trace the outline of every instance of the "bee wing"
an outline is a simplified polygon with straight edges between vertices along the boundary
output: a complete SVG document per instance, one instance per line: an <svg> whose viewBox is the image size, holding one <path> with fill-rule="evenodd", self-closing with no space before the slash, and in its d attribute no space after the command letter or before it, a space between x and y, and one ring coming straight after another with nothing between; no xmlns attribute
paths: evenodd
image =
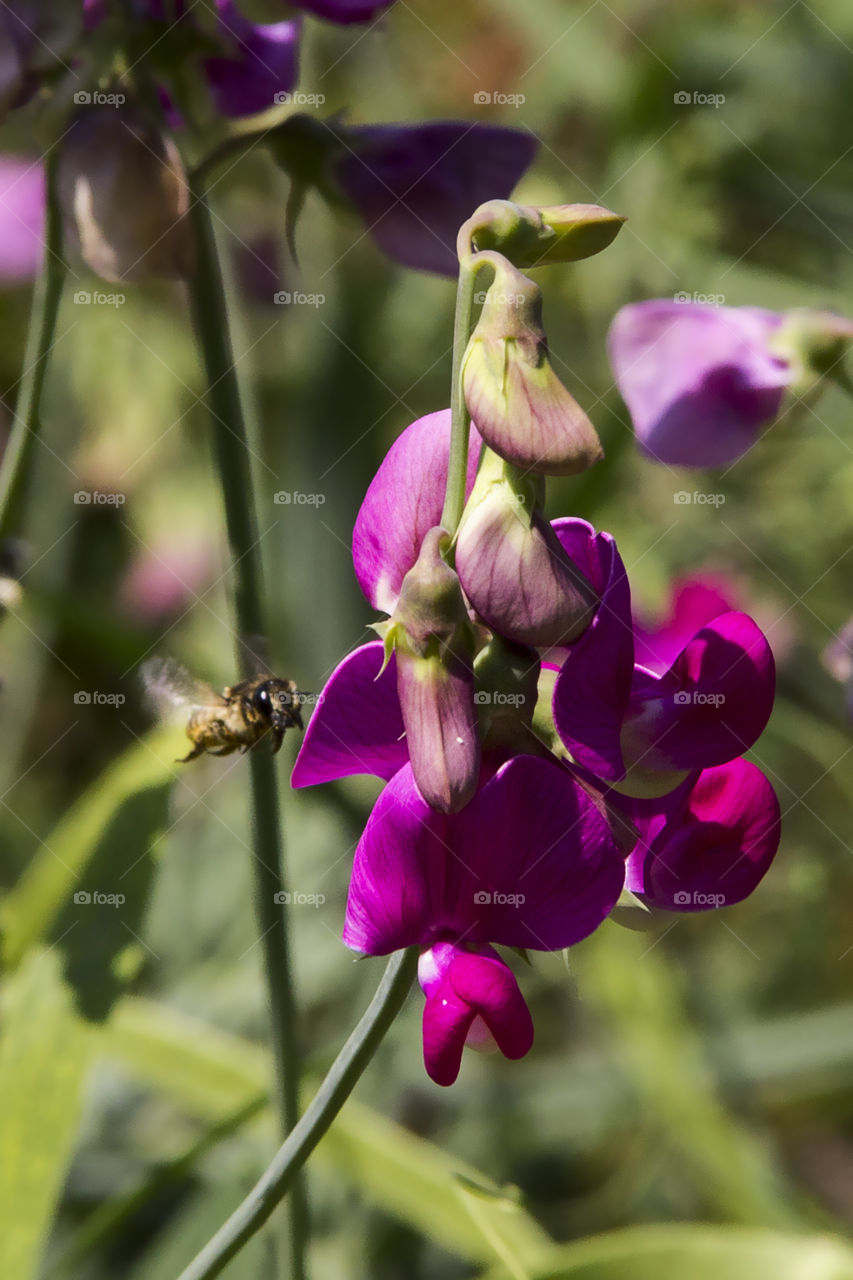
<svg viewBox="0 0 853 1280"><path fill-rule="evenodd" d="M140 672L148 701L155 713L164 718L177 711L187 712L198 707L212 707L219 708L227 706L227 700L208 683L194 676L174 658L154 657L141 664Z"/></svg>

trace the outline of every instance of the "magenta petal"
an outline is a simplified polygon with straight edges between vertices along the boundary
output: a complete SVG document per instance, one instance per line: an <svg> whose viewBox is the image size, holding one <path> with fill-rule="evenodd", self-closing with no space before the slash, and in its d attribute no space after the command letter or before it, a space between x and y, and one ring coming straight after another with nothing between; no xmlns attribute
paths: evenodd
<svg viewBox="0 0 853 1280"><path fill-rule="evenodd" d="M483 1018L503 1055L513 1061L522 1057L532 1048L534 1033L532 1018L514 975L505 963L495 954L490 955L463 951L458 954L449 971L449 980L454 992Z"/></svg>
<svg viewBox="0 0 853 1280"><path fill-rule="evenodd" d="M793 377L787 362L771 354L768 343L783 317L762 309L706 306L658 299L627 305L617 313L607 338L610 360L619 389L629 409L639 443L649 457L671 465L719 467L734 461L751 447L762 428L778 415L784 390Z"/></svg>
<svg viewBox="0 0 853 1280"><path fill-rule="evenodd" d="M458 230L480 204L490 199L506 199L533 159L538 143L530 132L469 121L432 121L420 124L364 125L346 131L348 149L334 164L334 174L345 195L357 209L377 244L389 257L409 267L456 277L458 267L455 248Z"/></svg>
<svg viewBox="0 0 853 1280"><path fill-rule="evenodd" d="M740 902L752 893L769 868L778 847L780 835L780 810L775 792L763 773L752 763L739 759L703 771L690 789L680 789L674 806L666 803L659 814L632 816L642 838L628 860L626 884L653 905L670 910L697 911Z"/></svg>
<svg viewBox="0 0 853 1280"><path fill-rule="evenodd" d="M426 533L440 523L447 477L451 419L449 409L435 412L415 421L400 435L386 455L368 489L357 518L353 534L353 557L355 570L361 589L374 608L389 614L393 612L403 579L416 562ZM467 493L473 488L482 443L476 430L472 427L470 440Z"/></svg>
<svg viewBox="0 0 853 1280"><path fill-rule="evenodd" d="M357 774L372 774L388 780L409 760L402 715L397 695L396 665L393 656L380 675L384 656L382 642L376 641L363 646L347 656L334 671L309 722L293 771L291 783L295 789Z"/></svg>
<svg viewBox="0 0 853 1280"><path fill-rule="evenodd" d="M772 710L775 687L775 668L772 653L764 635L752 619L742 612L723 614L696 634L660 681L642 678L642 686L632 697L623 740L627 754L646 769L698 769L722 764L737 757L754 744L766 725Z"/></svg>
<svg viewBox="0 0 853 1280"><path fill-rule="evenodd" d="M554 688L553 711L557 731L577 762L601 778L616 782L626 774L620 741L623 720L629 704L634 658L630 590L627 574L613 538L607 533L596 534L592 526L579 519L556 520L552 526L561 544L599 593L601 601L589 627L569 649Z"/></svg>
<svg viewBox="0 0 853 1280"><path fill-rule="evenodd" d="M737 609L739 592L735 582L723 574L703 573L677 579L672 583L670 611L656 626L634 618L635 662L657 674L662 674L669 669L684 647L701 627L723 614Z"/></svg>
<svg viewBox="0 0 853 1280"><path fill-rule="evenodd" d="M348 25L370 21L392 5L395 0L295 0L296 7L317 17L339 25Z"/></svg>
<svg viewBox="0 0 853 1280"><path fill-rule="evenodd" d="M454 1083L458 1075L466 1037L477 1012L456 994L448 977L444 977L435 993L428 995L424 1006L422 1029L424 1062L427 1073L434 1082L445 1087Z"/></svg>
<svg viewBox="0 0 853 1280"><path fill-rule="evenodd" d="M347 944L368 954L383 954L414 944L427 946L444 937L549 951L569 946L591 933L612 909L621 891L625 867L611 833L592 800L563 766L534 756L516 756L499 768L461 812L446 817L430 809L417 791L410 766L403 767L379 797L356 852L343 937Z"/></svg>

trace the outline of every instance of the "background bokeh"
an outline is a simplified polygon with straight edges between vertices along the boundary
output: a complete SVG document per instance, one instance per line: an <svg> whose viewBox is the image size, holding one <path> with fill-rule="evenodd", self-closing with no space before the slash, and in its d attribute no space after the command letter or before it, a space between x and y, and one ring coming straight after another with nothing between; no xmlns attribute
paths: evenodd
<svg viewBox="0 0 853 1280"><path fill-rule="evenodd" d="M501 122L534 132L542 149L517 194L530 203L597 201L629 217L615 244L598 258L540 272L555 367L598 426L608 456L591 474L549 485L549 512L582 515L617 537L641 610L663 611L672 577L699 570L725 571L767 631L780 665L778 709L752 756L777 785L785 823L778 861L750 901L719 913L659 919L643 934L609 923L569 955L537 957L522 979L538 1027L535 1050L520 1064L468 1054L452 1091L434 1088L420 1067L419 1000L413 997L357 1091L358 1100L501 1183L520 1187L526 1206L559 1241L638 1224L688 1221L846 1233L853 1222L853 925L850 862L853 747L844 691L821 666L821 654L853 612L853 460L849 403L837 389L787 414L743 460L721 473L686 473L640 460L605 355L607 325L620 304L645 297L712 295L730 305L853 307L853 11L845 0L657 0L401 1L367 33L308 23L301 87L357 121L460 117ZM101 287L76 263L60 319L26 533L30 549L23 597L1 632L0 878L9 891L36 858L63 857L53 831L74 842L72 806L130 749L143 771L149 721L135 669L149 651L171 652L220 687L233 679L223 524L185 299L179 287L123 286L121 306L75 304L74 290ZM246 764L238 758L177 768L167 796L154 785L105 830L85 887L127 897L121 909L68 902L51 922L47 956L25 961L9 1000L25 1002L38 964L64 971L85 1021L57 1040L60 1059L111 1016L108 1038L91 1050L82 1117L67 1120L71 1160L42 1273L84 1280L170 1280L252 1183L273 1140L261 1113L163 1178L162 1170L264 1087L265 1007L251 901ZM314 691L374 620L353 578L348 541L364 487L401 428L448 401L453 284L391 266L358 224L310 198L298 228L299 270L282 243L286 179L258 152L225 171L212 192L229 273L233 329L255 440L255 478L273 618L273 667ZM491 1253L471 1247L444 1201L407 1170L402 1136L355 1110L354 1132L330 1139L310 1171L316 1280L447 1280L479 1274ZM354 963L339 941L351 854L377 787L360 780L284 796L291 883L325 902L291 908L304 1048L311 1080L329 1063L377 981L382 961ZM0 378L7 421L21 369L29 290L19 286L0 295ZM270 1275L263 1240L227 1268L231 1280ZM31 112L6 125L6 149L34 153ZM274 304L280 289L322 296L321 304ZM137 1207L109 1217L115 1195L143 1188ZM79 490L122 495L123 503L74 504ZM299 743L289 736L279 760L285 784ZM474 101L482 93L524 95L519 106ZM277 504L279 492L314 496Z"/></svg>

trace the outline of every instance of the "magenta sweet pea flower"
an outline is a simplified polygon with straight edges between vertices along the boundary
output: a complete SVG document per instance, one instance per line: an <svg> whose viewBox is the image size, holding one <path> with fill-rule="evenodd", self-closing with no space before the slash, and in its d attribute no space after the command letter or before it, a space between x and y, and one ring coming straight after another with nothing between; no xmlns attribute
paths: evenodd
<svg viewBox="0 0 853 1280"><path fill-rule="evenodd" d="M368 489L357 518L353 534L353 557L356 576L366 598L378 611L393 613L404 577L415 564L426 534L440 523L444 500L450 443L451 417L449 409L436 412L417 420L404 430L387 453ZM469 446L467 493L473 488L482 442L476 430L472 428Z"/></svg>
<svg viewBox="0 0 853 1280"><path fill-rule="evenodd" d="M627 862L626 886L652 906L677 911L698 911L732 905L750 896L767 871L778 848L780 833L780 806L771 784L757 767L741 758L705 770L659 802L636 802L630 813L641 837Z"/></svg>
<svg viewBox="0 0 853 1280"><path fill-rule="evenodd" d="M343 135L347 147L332 163L332 177L363 219L373 239L390 258L408 267L450 276L457 275L456 240L459 227L483 201L507 197L534 158L538 143L530 133L501 126L462 121L434 121L422 124L367 125L350 128Z"/></svg>
<svg viewBox="0 0 853 1280"><path fill-rule="evenodd" d="M217 110L225 116L238 117L264 111L283 101L296 84L298 76L298 59L301 24L299 19L269 24L256 24L244 17L233 0L216 0L221 35L227 50L223 55L205 59L204 66Z"/></svg>
<svg viewBox="0 0 853 1280"><path fill-rule="evenodd" d="M0 158L0 282L13 283L30 279L40 270L44 254L45 184L43 169L38 161L3 154Z"/></svg>
<svg viewBox="0 0 853 1280"><path fill-rule="evenodd" d="M507 1056L522 1056L532 1042L529 1021L512 975L488 949L490 944L549 951L569 946L591 933L611 911L622 889L625 864L602 812L567 769L555 762L531 756L515 756L497 768L484 769L480 787L471 802L457 814L439 814L427 805L418 791L409 765L400 770L380 795L357 849L347 907L344 942L361 953L381 955L414 944L434 953L424 964L429 973L424 1029L426 1071L440 1084L450 1084L456 1077L464 1043L476 1016L481 1018ZM454 949L436 956L433 949L442 942Z"/></svg>
<svg viewBox="0 0 853 1280"><path fill-rule="evenodd" d="M560 542L575 562L585 571L602 598L591 626L576 644L570 647L555 684L553 706L555 727L576 761L600 777L618 783L630 768L664 775L727 763L754 744L770 718L775 686L775 670L771 649L757 625L744 612L726 612L699 630L660 676L635 664L629 588L616 547L582 521L566 520L554 522Z"/></svg>
<svg viewBox="0 0 853 1280"><path fill-rule="evenodd" d="M623 306L613 321L608 338L609 356L619 390L629 410L642 452L652 459L675 466L718 467L727 466L749 450L761 434L780 414L784 393L794 378L792 362L773 351L771 341L784 322L781 315L755 307L719 307L657 299Z"/></svg>

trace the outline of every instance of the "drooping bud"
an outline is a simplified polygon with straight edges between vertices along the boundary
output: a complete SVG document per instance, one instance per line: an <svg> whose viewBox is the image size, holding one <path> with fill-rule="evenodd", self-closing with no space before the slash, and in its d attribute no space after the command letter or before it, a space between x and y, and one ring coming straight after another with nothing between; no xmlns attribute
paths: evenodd
<svg viewBox="0 0 853 1280"><path fill-rule="evenodd" d="M528 752L532 747L531 726L537 704L540 663L538 654L531 648L506 642L496 634L477 655L474 665L477 687L475 698L484 748L519 745Z"/></svg>
<svg viewBox="0 0 853 1280"><path fill-rule="evenodd" d="M483 438L498 455L519 468L554 475L573 475L585 470L604 456L597 433L584 412L559 380L551 364L542 319L542 298L540 288L499 255L494 255L495 279L485 295L483 309L463 359L462 382L467 406Z"/></svg>
<svg viewBox="0 0 853 1280"><path fill-rule="evenodd" d="M161 132L157 124L138 107L132 104L124 106L83 106L63 142L58 174L58 193L66 223L77 242L83 260L100 277L115 282L184 277L192 273L194 262L194 243L188 214L190 201L189 190L181 158L173 142Z"/></svg>
<svg viewBox="0 0 853 1280"><path fill-rule="evenodd" d="M528 268L556 263L569 263L592 256L610 246L626 219L598 205L584 204L534 207L515 204L509 201L492 200L479 207L467 225L475 250L495 250L504 255L517 267Z"/></svg>
<svg viewBox="0 0 853 1280"><path fill-rule="evenodd" d="M463 808L474 794L479 776L480 748L474 694L473 658L476 640L456 573L446 563L441 555L449 540L444 530L435 527L426 535L417 562L405 576L396 607L385 633L386 650L393 647L396 656L398 691L413 774L422 796L431 807L446 814Z"/></svg>
<svg viewBox="0 0 853 1280"><path fill-rule="evenodd" d="M514 469L486 449L478 478L462 519L456 543L456 567L462 587L478 614L490 628L509 641L534 646L563 645L578 639L591 620L598 599L592 587L565 551L538 506L542 481L533 476L522 480Z"/></svg>

